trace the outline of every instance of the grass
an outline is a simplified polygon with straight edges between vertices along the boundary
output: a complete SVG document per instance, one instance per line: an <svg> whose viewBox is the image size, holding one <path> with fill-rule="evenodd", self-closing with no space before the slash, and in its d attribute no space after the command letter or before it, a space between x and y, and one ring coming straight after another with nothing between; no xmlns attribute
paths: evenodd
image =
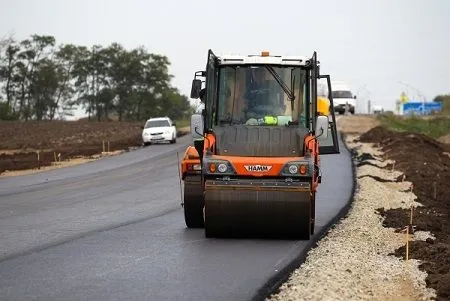
<svg viewBox="0 0 450 301"><path fill-rule="evenodd" d="M379 118L382 125L388 128L399 131L415 132L424 134L433 138L437 138L441 137L450 133L450 120L449 116L423 117L414 116L408 117L398 116L394 116L380 116Z"/></svg>
<svg viewBox="0 0 450 301"><path fill-rule="evenodd" d="M177 129L181 129L186 127L190 127L190 119L182 119L180 120L176 120L174 121L176 124Z"/></svg>

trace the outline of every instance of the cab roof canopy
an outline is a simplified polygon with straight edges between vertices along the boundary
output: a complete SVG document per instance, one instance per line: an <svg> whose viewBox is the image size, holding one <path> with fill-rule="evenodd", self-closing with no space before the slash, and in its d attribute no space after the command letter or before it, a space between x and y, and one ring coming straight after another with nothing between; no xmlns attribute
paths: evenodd
<svg viewBox="0 0 450 301"><path fill-rule="evenodd" d="M249 64L253 65L260 64L281 65L300 66L307 66L310 59L310 57L304 56L270 56L269 52L264 51L259 55L236 55L232 54L226 55L221 55L217 56L219 61L219 65L232 65Z"/></svg>

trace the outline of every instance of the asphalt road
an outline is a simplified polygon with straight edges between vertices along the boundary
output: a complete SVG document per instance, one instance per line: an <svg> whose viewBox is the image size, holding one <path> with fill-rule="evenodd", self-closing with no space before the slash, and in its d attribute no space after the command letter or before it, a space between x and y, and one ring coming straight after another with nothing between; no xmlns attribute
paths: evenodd
<svg viewBox="0 0 450 301"><path fill-rule="evenodd" d="M279 272L290 267L309 246L312 242L298 241L239 239L205 239L203 229L189 230L185 228L183 213L180 203L180 193L177 162L177 151L182 154L191 137L179 137L177 145L157 145L78 166L14 178L0 178L0 300L239 300L247 300L266 290L268 285L278 279ZM351 196L353 183L350 154L341 144L341 155L326 155L321 158L323 178L317 197L317 237L324 229L347 204Z"/></svg>

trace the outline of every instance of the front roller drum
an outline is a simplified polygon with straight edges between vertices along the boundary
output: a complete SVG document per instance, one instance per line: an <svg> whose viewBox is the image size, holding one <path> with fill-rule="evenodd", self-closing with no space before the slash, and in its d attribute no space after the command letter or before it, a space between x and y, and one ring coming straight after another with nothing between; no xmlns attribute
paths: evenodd
<svg viewBox="0 0 450 301"><path fill-rule="evenodd" d="M201 176L199 175L197 176L187 176L184 180L184 199L183 203L185 220L186 226L189 228L204 228L203 207L204 207L203 194L201 182Z"/></svg>
<svg viewBox="0 0 450 301"><path fill-rule="evenodd" d="M310 239L311 231L311 188L309 183L264 183L260 184L240 182L228 183L217 181L207 181L205 187L205 237L218 237L229 236L233 237L246 236L270 238Z"/></svg>

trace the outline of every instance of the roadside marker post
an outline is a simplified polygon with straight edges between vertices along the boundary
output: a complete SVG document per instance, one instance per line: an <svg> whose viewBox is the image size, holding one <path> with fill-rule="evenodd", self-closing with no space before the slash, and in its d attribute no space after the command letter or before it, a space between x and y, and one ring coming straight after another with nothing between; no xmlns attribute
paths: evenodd
<svg viewBox="0 0 450 301"><path fill-rule="evenodd" d="M409 259L409 227L406 227L406 261L410 260Z"/></svg>

